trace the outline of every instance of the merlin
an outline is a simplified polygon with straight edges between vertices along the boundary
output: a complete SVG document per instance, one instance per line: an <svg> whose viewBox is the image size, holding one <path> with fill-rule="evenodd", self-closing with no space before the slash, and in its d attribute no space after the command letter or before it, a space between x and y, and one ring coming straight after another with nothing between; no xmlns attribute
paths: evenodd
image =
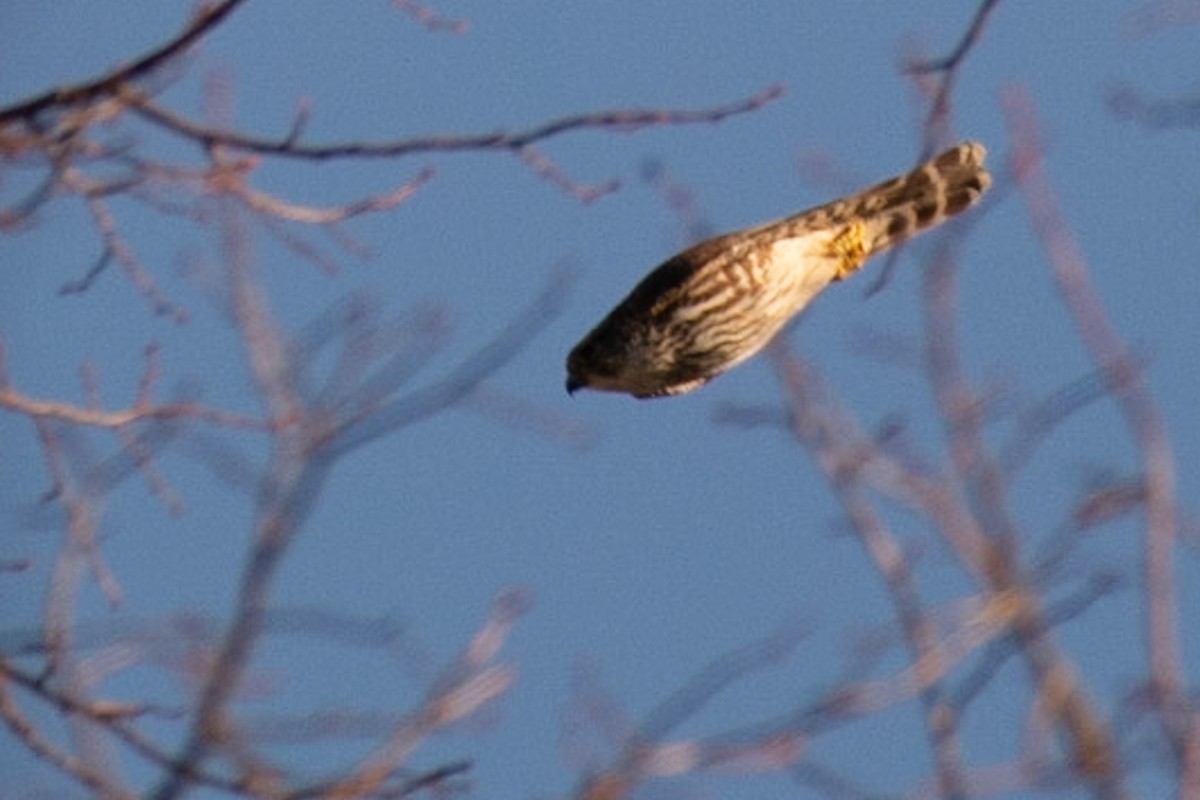
<svg viewBox="0 0 1200 800"><path fill-rule="evenodd" d="M918 168L849 197L772 222L702 241L655 268L568 355L566 389L571 393L581 388L630 394L640 399L688 393L756 354L826 286L857 271L868 258L937 225L975 204L991 183L984 165L985 147L970 140L944 152Z"/></svg>

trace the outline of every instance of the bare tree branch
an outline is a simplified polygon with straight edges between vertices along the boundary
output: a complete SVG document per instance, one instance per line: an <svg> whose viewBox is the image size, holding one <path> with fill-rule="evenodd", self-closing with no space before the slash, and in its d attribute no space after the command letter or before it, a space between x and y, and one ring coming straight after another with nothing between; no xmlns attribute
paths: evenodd
<svg viewBox="0 0 1200 800"><path fill-rule="evenodd" d="M1178 605L1174 573L1174 554L1178 539L1175 511L1175 467L1170 442L1140 373L1131 366L1137 362L1111 327L1089 278L1087 265L1064 218L1051 187L1042 170L1034 107L1028 95L1018 87L1007 92L1002 100L1016 146L1010 165L1034 230L1046 251L1052 276L1079 335L1098 368L1105 369L1110 392L1126 421L1142 459L1146 521L1143 556L1143 577L1146 619L1145 632L1151 685L1165 729L1171 741L1185 785L1200 782L1200 738L1193 729L1196 713L1185 685L1179 656Z"/></svg>
<svg viewBox="0 0 1200 800"><path fill-rule="evenodd" d="M0 110L0 127L18 120L32 121L42 112L53 108L62 109L95 102L100 99L118 94L128 85L154 72L184 51L218 25L246 0L223 0L214 4L202 5L182 31L175 37L133 62L87 82L59 88Z"/></svg>
<svg viewBox="0 0 1200 800"><path fill-rule="evenodd" d="M963 63L972 50L979 45L988 19L1001 0L980 0L973 18L962 38L948 55L935 59L910 62L905 68L908 73L916 77L931 76L936 78L936 87L932 93L932 100L923 129L923 144L916 163L925 161L946 144L946 140L950 125L949 119L951 98Z"/></svg>
<svg viewBox="0 0 1200 800"><path fill-rule="evenodd" d="M435 135L376 142L353 142L341 144L302 144L291 135L280 138L267 138L198 124L161 108L143 93L131 88L124 90L122 97L130 109L167 130L174 132L207 148L217 146L236 151L303 159L320 160L335 158L397 158L420 154L494 150L521 151L534 144L566 133L592 129L631 132L655 126L720 122L729 117L758 110L781 95L782 87L772 86L746 99L705 109L623 109L566 116L523 130L460 135Z"/></svg>

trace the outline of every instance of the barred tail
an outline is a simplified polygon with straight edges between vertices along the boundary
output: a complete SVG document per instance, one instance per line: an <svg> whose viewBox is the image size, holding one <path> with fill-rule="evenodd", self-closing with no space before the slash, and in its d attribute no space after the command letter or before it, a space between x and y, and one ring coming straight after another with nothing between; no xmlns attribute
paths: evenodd
<svg viewBox="0 0 1200 800"><path fill-rule="evenodd" d="M863 239L869 256L902 242L972 206L988 188L992 179L983 165L986 149L977 142L967 141L947 150L913 171L870 188L845 201L855 215L864 221L865 229Z"/></svg>

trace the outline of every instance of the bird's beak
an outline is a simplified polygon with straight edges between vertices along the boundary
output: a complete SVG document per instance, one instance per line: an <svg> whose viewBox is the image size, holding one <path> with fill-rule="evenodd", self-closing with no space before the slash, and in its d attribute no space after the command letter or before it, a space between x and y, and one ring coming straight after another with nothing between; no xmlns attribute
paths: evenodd
<svg viewBox="0 0 1200 800"><path fill-rule="evenodd" d="M568 395L572 395L577 391L585 386L584 383L573 376L568 376L565 383L566 390Z"/></svg>

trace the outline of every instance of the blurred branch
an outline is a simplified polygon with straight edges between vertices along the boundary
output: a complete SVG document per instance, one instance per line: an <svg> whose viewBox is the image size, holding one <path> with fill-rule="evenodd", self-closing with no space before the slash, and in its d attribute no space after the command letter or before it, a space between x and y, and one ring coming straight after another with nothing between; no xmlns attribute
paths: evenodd
<svg viewBox="0 0 1200 800"><path fill-rule="evenodd" d="M60 180L64 187L77 191L83 199L103 244L103 253L97 264L88 274L94 276L113 260L120 264L131 282L150 305L154 313L172 317L176 323L181 324L187 321L186 313L167 300L157 287L156 283L138 258L119 233L115 218L111 213L103 195L90 192L86 186L87 181L72 167L65 170ZM80 286L90 285L92 278L86 277L81 281L70 285L77 291Z"/></svg>
<svg viewBox="0 0 1200 800"><path fill-rule="evenodd" d="M468 24L465 20L446 17L438 14L427 6L415 0L392 0L392 5L423 25L431 32L448 32L454 34L461 34L466 32Z"/></svg>
<svg viewBox="0 0 1200 800"><path fill-rule="evenodd" d="M1142 459L1146 527L1143 554L1143 576L1146 618L1145 632L1151 687L1166 732L1172 744L1184 785L1200 786L1200 735L1196 730L1196 712L1185 685L1179 655L1178 611L1174 572L1174 554L1178 536L1175 514L1175 474L1173 453L1161 419L1131 353L1111 327L1090 279L1087 264L1061 211L1056 196L1042 168L1036 114L1031 98L1022 88L1013 87L1002 98L1015 146L1010 165L1032 226L1046 252L1058 292L1095 364L1106 371L1109 391L1129 428Z"/></svg>
<svg viewBox="0 0 1200 800"><path fill-rule="evenodd" d="M688 247L717 233L713 224L699 204L696 194L691 188L671 174L665 164L655 159L645 159L641 165L641 177L655 192L660 202L672 213L681 228L680 247Z"/></svg>
<svg viewBox="0 0 1200 800"><path fill-rule="evenodd" d="M728 653L712 662L650 712L640 724L613 731L611 724L606 726L614 735L617 751L606 766L594 765L574 796L580 800L617 800L631 794L639 786L656 778L675 777L703 770L723 767L740 771L771 771L785 768L801 757L807 743L799 731L783 726L747 726L748 733L716 735L664 741L668 734L688 721L734 683L759 670L774 666L791 654L803 636L800 630L786 629ZM596 697L598 689L575 686L573 702L592 724L607 722L600 717L604 701Z"/></svg>
<svg viewBox="0 0 1200 800"><path fill-rule="evenodd" d="M257 499L254 539L243 570L234 613L206 676L186 739L172 768L152 795L160 800L177 796L186 789L190 772L203 762L211 751L220 747L229 753L237 753L230 702L240 684L264 624L275 577L286 552L314 505L331 464L325 459L313 458L312 425L305 417L303 403L290 377L283 335L272 316L266 297L254 274L251 241L231 203L221 203L230 303L253 380L270 415L298 419L298 425L278 429ZM260 764L242 761L241 767L252 782L263 772Z"/></svg>
<svg viewBox="0 0 1200 800"><path fill-rule="evenodd" d="M1149 0L1127 14L1122 27L1127 37L1133 39L1145 38L1164 31L1200 22L1200 3L1195 0Z"/></svg>
<svg viewBox="0 0 1200 800"><path fill-rule="evenodd" d="M521 161L543 179L583 203L589 203L618 190L621 183L617 180L611 180L599 185L589 186L576 181L569 176L551 160L529 145L525 145L516 150Z"/></svg>
<svg viewBox="0 0 1200 800"><path fill-rule="evenodd" d="M974 540L969 547L958 551L966 566L992 593L1009 599L1015 606L1011 626L1034 683L1042 694L1043 711L1051 722L1061 725L1073 753L1073 766L1086 779L1107 791L1115 791L1123 781L1112 736L1064 652L1055 644L1041 598L1028 579L1020 562L1021 536L1009 506L1008 479L984 438L982 406L966 379L959 358L961 351L957 327L956 269L946 246L941 249L925 273L926 339L927 364L940 419L946 434L956 493L964 493L965 513L974 517L972 525L959 529L942 521L938 527L953 545L966 536Z"/></svg>
<svg viewBox="0 0 1200 800"><path fill-rule="evenodd" d="M70 755L42 736L38 727L20 711L7 689L9 674L7 666L0 660L0 717L15 737L39 757L51 763L56 769L102 797L118 800L133 799L135 795L116 784L111 776L89 764L84 759Z"/></svg>
<svg viewBox="0 0 1200 800"><path fill-rule="evenodd" d="M983 586L985 606L992 621L1011 631L1045 700L1044 712L1066 731L1074 754L1073 766L1094 782L1114 789L1120 782L1116 756L1109 735L1065 657L1052 642L1049 622L1043 615L1037 593L1025 583L1013 559L1015 552L1005 547L1003 538L995 538L972 506L964 505L957 493L940 479L923 476L886 457L877 446L861 435L850 420L830 412L829 403L814 391L818 383L811 369L778 342L770 350L788 398L796 437L812 454L830 482L857 535L870 543L874 534L857 493L870 487L903 501L924 515L957 553L964 566ZM960 479L971 481L975 467L969 459L960 462L956 470L968 470ZM992 488L976 495L976 502L993 503ZM937 721L947 724L947 708L938 707ZM949 446L969 455L967 442ZM930 728L935 742L942 729ZM984 517L999 518L995 508ZM967 435L960 431L951 436L962 438ZM932 374L945 367L931 367Z"/></svg>
<svg viewBox="0 0 1200 800"><path fill-rule="evenodd" d="M768 719L713 735L666 740L670 732L696 717L703 707L736 682L788 655L797 641L794 633L780 634L760 641L715 660L637 724L629 723L594 686L576 686L572 693L576 714L601 727L618 751L602 765L593 764L574 796L580 800L615 800L633 795L639 786L659 778L680 776L718 767L745 772L792 769L801 780L815 772L833 778L808 755L821 734L867 719L916 697L925 698L931 744L936 752L936 776L930 796L964 798L986 793L998 783L996 777L968 767L958 750L957 722L971 696L946 689L951 672L960 666L974 664L982 654L988 669L975 668L967 681L977 688L980 674L986 683L1005 660L1024 649L1013 643L1012 628L1024 610L1012 595L996 593L968 603L952 623L937 631L931 614L919 612L922 631L908 643L917 654L905 665L877 678L844 676L812 700L795 704ZM1096 583L1054 609L1048 614L1052 626L1072 618L1109 590L1108 584ZM1034 772L1032 763L1008 774L1018 788L1029 788L1028 777ZM889 796L854 790L845 795L851 797ZM1044 710L1047 721L1056 717L1054 708ZM1037 763L1045 771L1045 759L1039 756Z"/></svg>
<svg viewBox="0 0 1200 800"><path fill-rule="evenodd" d="M479 385L514 357L561 311L574 280L573 275L567 269L560 269L553 273L544 288L525 310L515 316L495 338L468 357L443 378L430 386L416 390L376 408L368 417L348 420L344 428L330 440L330 456L339 457L366 443L454 405L468 398Z"/></svg>
<svg viewBox="0 0 1200 800"><path fill-rule="evenodd" d="M331 225L359 215L389 210L409 199L426 183L433 178L434 170L428 167L423 169L412 179L402 184L387 194L367 197L338 206L322 208L289 203L265 192L254 189L241 181L233 182L228 188L229 193L241 200L249 210L278 220L311 225Z"/></svg>
<svg viewBox="0 0 1200 800"><path fill-rule="evenodd" d="M595 425L579 418L548 408L515 394L504 392L486 382L478 385L463 401L463 406L484 416L492 421L514 429L530 432L547 441L579 449L587 449L596 443L598 437Z"/></svg>
<svg viewBox="0 0 1200 800"><path fill-rule="evenodd" d="M908 561L902 549L872 507L860 483L858 463L874 456L875 448L848 437L853 428L850 420L835 416L833 409L819 399L820 385L815 375L777 341L768 351L784 384L792 432L809 449L825 474L850 523L884 582L908 644L915 673L915 692L922 703L926 733L933 754L939 791L948 798L966 797L956 712L947 702L942 681L948 668L962 656L954 657L937 641L936 629L919 596ZM852 687L846 686L846 696L853 694Z"/></svg>
<svg viewBox="0 0 1200 800"><path fill-rule="evenodd" d="M474 713L507 690L516 677L512 668L494 662L512 627L527 606L527 599L519 590L503 593L496 601L489 617L457 659L444 671L420 706L395 728L390 737L348 774L328 784L301 789L289 795L295 798L318 797L352 799L370 795L382 788L408 759L419 744L437 731Z"/></svg>
<svg viewBox="0 0 1200 800"><path fill-rule="evenodd" d="M0 407L34 418L52 419L77 425L104 428L120 428L140 421L190 418L223 426L247 429L269 430L275 426L271 423L195 403L169 403L158 405L138 405L111 411L86 408L60 401L35 399L20 393L7 386L0 386Z"/></svg>
<svg viewBox="0 0 1200 800"><path fill-rule="evenodd" d="M1106 102L1110 111L1118 118L1138 122L1152 129L1189 128L1200 128L1200 97L1195 97L1170 100L1149 100L1139 91L1131 87L1120 86L1110 89L1106 94Z"/></svg>
<svg viewBox="0 0 1200 800"><path fill-rule="evenodd" d="M350 417L329 416L330 409L313 407L300 355L286 342L254 273L249 238L231 204L225 203L224 226L232 312L258 389L270 416L297 420L296 424L276 429L271 458L259 489L255 540L243 571L236 609L209 669L185 743L170 772L152 795L160 800L178 796L187 786L188 774L217 750L233 758L250 782L273 771L255 759L234 758L241 749L242 734L233 727L230 704L266 622L272 584L282 560L320 496L325 480L339 459L364 444L454 405L519 352L562 306L570 281L560 271L524 313L518 314L498 336L433 385L395 400L386 399L399 383L366 384L371 397L363 403L352 403ZM327 790L327 796L347 796L384 781L429 731L461 717L508 686L506 674L490 667L447 691L394 733L388 745L356 775ZM499 612L491 628L485 628L470 653L473 659L496 645L508 618ZM307 334L317 345L333 332L322 322ZM400 383L412 372L401 368L394 377ZM353 398L355 390L342 388L343 396Z"/></svg>
<svg viewBox="0 0 1200 800"><path fill-rule="evenodd" d="M1145 359L1138 359L1135 365L1112 365L1095 369L1081 377L1074 379L1031 406L1018 412L1015 422L1015 431L1007 446L1001 449L998 458L1005 473L1011 476L1016 474L1031 458L1040 445L1046 442L1049 434L1078 411L1107 397L1113 380L1119 380L1144 369Z"/></svg>
<svg viewBox="0 0 1200 800"><path fill-rule="evenodd" d="M147 365L137 399L127 408L109 411L96 408L79 406L61 401L33 398L12 388L6 372L4 343L0 339L0 408L36 419L54 420L80 426L103 428L121 428L141 421L187 419L193 419L228 427L259 430L270 430L274 424L192 402L153 403L149 395L156 376L151 347L147 349Z"/></svg>
<svg viewBox="0 0 1200 800"><path fill-rule="evenodd" d="M115 736L131 750L149 762L165 768L171 765L170 755L131 725L136 719L153 714L156 710L148 706L99 700L90 700L67 691L57 690L41 677L28 675L0 657L0 690L8 710L14 711L15 719L22 719L12 697L7 695L5 684L9 681L42 700L67 717L83 717ZM232 792L239 791L238 783L211 773L193 771L191 778L199 784ZM96 776L84 774L74 776L89 787ZM25 720L26 732L39 735L31 722Z"/></svg>

